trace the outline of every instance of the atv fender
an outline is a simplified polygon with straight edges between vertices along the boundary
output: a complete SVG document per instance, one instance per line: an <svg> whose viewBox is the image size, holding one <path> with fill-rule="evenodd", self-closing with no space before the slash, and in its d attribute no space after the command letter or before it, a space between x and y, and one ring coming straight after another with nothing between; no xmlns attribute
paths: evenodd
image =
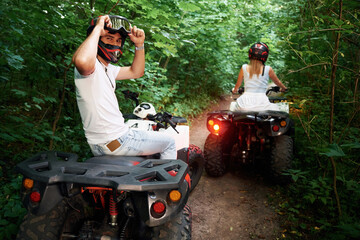
<svg viewBox="0 0 360 240"><path fill-rule="evenodd" d="M188 150L189 148L187 147L186 147L179 149L177 152L177 159L180 159L184 161L184 162L188 162Z"/></svg>
<svg viewBox="0 0 360 240"><path fill-rule="evenodd" d="M287 135L292 135L294 126L292 119L288 118L284 118L286 119L281 119L286 121L286 127L280 127L280 130L276 132L274 132L272 128L275 124L278 125L279 125L279 120L275 121L263 121L259 123L259 124L264 131L264 132L267 136L274 137L286 134Z"/></svg>
<svg viewBox="0 0 360 240"><path fill-rule="evenodd" d="M28 211L29 211L33 214L38 215L42 215L50 211L61 202L64 197L62 193L58 184L51 185L41 184L45 186L39 187L37 190L42 193L41 194L42 198L40 202L35 204L33 203L28 199L24 200L23 202ZM26 195L26 198L29 198L29 195Z"/></svg>

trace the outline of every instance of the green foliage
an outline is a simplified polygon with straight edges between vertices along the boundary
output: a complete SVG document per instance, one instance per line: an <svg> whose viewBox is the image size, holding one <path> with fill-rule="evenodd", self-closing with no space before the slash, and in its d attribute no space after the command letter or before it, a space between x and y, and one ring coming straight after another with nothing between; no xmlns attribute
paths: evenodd
<svg viewBox="0 0 360 240"><path fill-rule="evenodd" d="M296 119L296 159L293 170L287 172L295 182L286 191L289 201L287 206L282 206L282 211L287 211L289 221L287 226L297 234L290 235L296 239L301 239L306 235L310 235L314 238L327 239L356 239L360 237L359 229L360 224L358 203L360 199L359 178L359 115L358 89L357 84L359 77L359 52L353 52L357 45L359 30L359 8L354 8L356 1L343 1L343 13L341 21L339 17L339 1L281 1L280 5L285 6L290 14L286 17L279 19L277 33L284 38L280 43L284 50L284 74L280 75L282 79L289 82L295 109L293 114ZM329 138L331 92L331 74L336 35L340 29L341 34L335 82L335 104L333 132L334 141L330 143ZM340 206L337 205L334 187L334 177L336 181L336 189L339 199ZM332 158L336 166L330 163ZM336 167L336 176L333 171ZM339 215L339 206L341 211Z"/></svg>
<svg viewBox="0 0 360 240"><path fill-rule="evenodd" d="M87 26L91 18L108 13L121 15L130 19L131 23L146 31L146 74L140 79L117 82L117 93L121 110L125 113L131 112L134 105L121 94L122 90L129 89L140 93L140 100L154 103L157 110L166 110L177 116L194 117L234 86L240 66L248 61L247 54L249 47L256 41L266 42L270 48L270 54L267 64L271 65L279 77L291 89L287 96L292 99L294 111L292 115L296 123L296 159L293 169L287 173L293 178L294 184L284 190L288 199L280 208L286 213L295 239L307 235L329 239L336 236L358 238L359 232L358 203L360 199L359 178L359 104L358 100L359 60L359 9L357 0L343 1L343 17L338 19L339 1L321 0L314 1L296 0L251 0L247 1L183 0L125 0L119 2L115 0L80 1L30 0L17 1L3 0L0 4L1 27L0 44L0 83L2 91L0 98L0 178L3 183L1 197L0 238L12 238L20 219L11 214L15 210L19 217L23 214L17 192L20 181L13 171L16 164L37 152L48 150L52 141L54 149L78 153L81 159L87 159L91 154L84 135L76 102L71 57L86 36ZM333 131L334 141L329 143L329 128L331 93L331 71L336 35L341 32L335 82L335 106ZM333 187L333 178L329 158L333 158L337 168L336 180L343 216L338 216ZM134 50L132 44L128 40L124 47L124 54L120 64L124 66L131 64ZM9 226L6 232L3 226Z"/></svg>
<svg viewBox="0 0 360 240"><path fill-rule="evenodd" d="M17 176L7 184L3 184L0 188L2 195L0 199L0 206L2 206L0 210L0 239L11 239L17 233L18 229L18 225L21 223L22 219L26 212L21 203L20 193L20 189L22 178L23 177Z"/></svg>

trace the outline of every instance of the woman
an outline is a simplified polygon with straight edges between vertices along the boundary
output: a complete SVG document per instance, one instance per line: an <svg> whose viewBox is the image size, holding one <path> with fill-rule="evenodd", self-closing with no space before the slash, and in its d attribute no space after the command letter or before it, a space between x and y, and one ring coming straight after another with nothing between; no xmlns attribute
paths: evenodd
<svg viewBox="0 0 360 240"><path fill-rule="evenodd" d="M236 94L244 79L244 85L245 91L236 101L238 110L248 110L252 111L269 110L279 111L279 107L275 104L271 103L266 95L266 91L268 86L269 77L278 87L279 85L281 91L283 92L287 90L283 83L279 80L274 71L270 66L265 66L266 61L269 53L269 48L265 43L260 42L253 44L249 50L249 57L250 63L242 66L235 86L231 91Z"/></svg>

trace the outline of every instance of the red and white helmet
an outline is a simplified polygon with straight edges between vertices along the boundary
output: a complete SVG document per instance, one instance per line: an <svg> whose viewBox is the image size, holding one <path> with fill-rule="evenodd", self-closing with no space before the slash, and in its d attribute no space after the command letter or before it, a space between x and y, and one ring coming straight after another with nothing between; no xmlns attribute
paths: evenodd
<svg viewBox="0 0 360 240"><path fill-rule="evenodd" d="M264 65L268 57L269 53L269 48L266 44L261 42L256 42L258 43L253 44L249 50L249 59L260 60Z"/></svg>
<svg viewBox="0 0 360 240"><path fill-rule="evenodd" d="M122 54L122 49L126 39L127 38L129 33L131 33L131 25L128 20L124 17L115 15L109 15L110 20L112 24L112 27L110 28L105 25L104 29L108 30L111 34L119 33L122 39L121 46L117 46L106 44L99 39L98 48L98 54L104 59L109 62L116 63L117 63ZM87 30L87 35L90 35L94 28L98 19L99 18L95 18L91 20L90 25Z"/></svg>

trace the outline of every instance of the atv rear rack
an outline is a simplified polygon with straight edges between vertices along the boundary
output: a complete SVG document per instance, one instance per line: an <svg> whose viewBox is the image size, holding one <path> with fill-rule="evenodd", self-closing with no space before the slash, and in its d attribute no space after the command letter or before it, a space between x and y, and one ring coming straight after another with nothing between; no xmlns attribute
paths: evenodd
<svg viewBox="0 0 360 240"><path fill-rule="evenodd" d="M180 160L170 160L148 159L144 157L105 156L91 158L87 161L83 162L78 162L78 157L76 154L54 151L48 151L39 153L28 159L18 164L16 168L18 172L31 179L49 184L64 183L71 183L89 186L107 187L119 190L128 191L148 191L173 188L178 188L183 181L188 170L187 164ZM170 175L168 171L175 171L177 174Z"/></svg>
<svg viewBox="0 0 360 240"><path fill-rule="evenodd" d="M273 111L269 110L263 111L249 111L241 110L237 111L223 110L217 110L219 111L214 111L207 114L208 116L221 115L227 115L233 118L236 117L241 116L245 116L250 115L258 117L266 118L270 116L273 117L289 117L289 114L285 112L281 111Z"/></svg>

